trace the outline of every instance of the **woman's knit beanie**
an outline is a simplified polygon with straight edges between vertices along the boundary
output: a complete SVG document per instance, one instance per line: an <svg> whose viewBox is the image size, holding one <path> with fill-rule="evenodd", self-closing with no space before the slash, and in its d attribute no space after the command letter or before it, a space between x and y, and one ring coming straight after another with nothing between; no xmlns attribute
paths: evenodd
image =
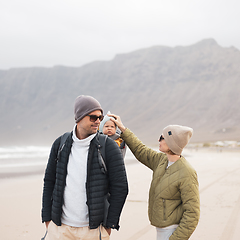
<svg viewBox="0 0 240 240"><path fill-rule="evenodd" d="M96 110L100 110L102 113L103 115L103 111L99 102L94 98L90 96L85 95L81 95L76 98L74 107L75 119L76 123L77 123L83 118L90 113Z"/></svg>
<svg viewBox="0 0 240 240"><path fill-rule="evenodd" d="M193 133L193 129L189 127L177 125L169 125L163 129L163 132L164 138L167 144L171 151L177 155L181 155L182 152L184 147L187 145Z"/></svg>

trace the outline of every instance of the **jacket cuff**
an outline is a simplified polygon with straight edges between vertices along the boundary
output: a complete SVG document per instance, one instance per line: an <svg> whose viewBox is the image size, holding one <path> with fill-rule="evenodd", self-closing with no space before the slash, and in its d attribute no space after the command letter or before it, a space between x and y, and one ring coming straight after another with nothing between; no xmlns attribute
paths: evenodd
<svg viewBox="0 0 240 240"><path fill-rule="evenodd" d="M118 225L107 223L106 226L103 227L110 228L114 229L119 230L120 226L117 224Z"/></svg>
<svg viewBox="0 0 240 240"><path fill-rule="evenodd" d="M129 134L131 133L131 130L127 128L125 130L124 133L123 132L121 133L120 137L123 138L124 140L129 136ZM125 139L124 139L125 138Z"/></svg>

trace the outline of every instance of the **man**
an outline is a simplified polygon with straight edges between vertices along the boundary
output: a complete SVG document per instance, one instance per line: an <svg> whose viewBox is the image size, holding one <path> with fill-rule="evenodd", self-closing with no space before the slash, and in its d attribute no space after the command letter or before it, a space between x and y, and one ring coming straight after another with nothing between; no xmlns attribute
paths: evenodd
<svg viewBox="0 0 240 240"><path fill-rule="evenodd" d="M57 138L52 146L44 178L42 217L42 222L45 222L48 231L47 240L62 239L60 240L75 239L86 240L109 239L111 228L119 230L119 219L128 191L128 187L125 168L122 155L116 143L112 139L107 138L105 144L105 156L104 163L101 163L99 155L101 146L99 140L100 136L98 129L100 122L103 118L103 111L98 101L92 97L81 95L75 99L75 118L76 124L68 137L59 154L59 150L61 137ZM102 167L106 163L106 172Z"/></svg>

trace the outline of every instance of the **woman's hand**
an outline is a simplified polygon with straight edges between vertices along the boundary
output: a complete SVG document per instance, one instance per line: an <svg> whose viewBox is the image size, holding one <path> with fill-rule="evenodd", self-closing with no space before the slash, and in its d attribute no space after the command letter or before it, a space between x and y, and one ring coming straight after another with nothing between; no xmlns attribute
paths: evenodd
<svg viewBox="0 0 240 240"><path fill-rule="evenodd" d="M121 117L114 114L106 114L110 117L113 117L109 119L111 119L111 121L112 121L116 124L121 131L123 133L126 129L126 128L123 124L120 118Z"/></svg>

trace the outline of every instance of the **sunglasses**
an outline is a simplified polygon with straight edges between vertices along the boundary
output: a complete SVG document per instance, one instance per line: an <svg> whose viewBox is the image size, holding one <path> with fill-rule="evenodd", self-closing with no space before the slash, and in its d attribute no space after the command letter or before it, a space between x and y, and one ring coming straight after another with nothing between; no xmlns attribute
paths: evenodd
<svg viewBox="0 0 240 240"><path fill-rule="evenodd" d="M103 115L98 116L96 115L86 115L90 117L90 121L93 122L97 121L98 118L101 122L103 119Z"/></svg>
<svg viewBox="0 0 240 240"><path fill-rule="evenodd" d="M164 138L164 137L161 135L159 139L159 143L160 142L165 139Z"/></svg>

